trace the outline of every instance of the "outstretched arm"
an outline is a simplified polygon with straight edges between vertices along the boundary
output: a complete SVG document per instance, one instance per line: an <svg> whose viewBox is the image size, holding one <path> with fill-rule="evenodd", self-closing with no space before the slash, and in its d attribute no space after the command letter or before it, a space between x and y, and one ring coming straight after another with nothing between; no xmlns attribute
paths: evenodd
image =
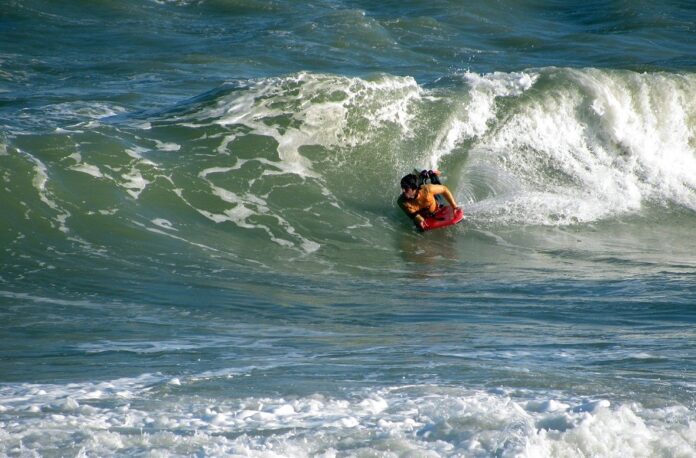
<svg viewBox="0 0 696 458"><path fill-rule="evenodd" d="M446 200L453 209L457 209L458 206L452 194L449 190L445 185L430 185L430 189L433 194L438 195L443 195Z"/></svg>

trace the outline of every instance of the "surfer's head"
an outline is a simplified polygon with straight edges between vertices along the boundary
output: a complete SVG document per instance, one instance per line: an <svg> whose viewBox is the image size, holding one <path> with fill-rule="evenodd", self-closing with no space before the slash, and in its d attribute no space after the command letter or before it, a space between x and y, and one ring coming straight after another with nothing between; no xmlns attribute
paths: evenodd
<svg viewBox="0 0 696 458"><path fill-rule="evenodd" d="M408 174L401 179L401 187L403 195L408 198L412 198L416 196L415 195L419 187L418 178L415 174Z"/></svg>

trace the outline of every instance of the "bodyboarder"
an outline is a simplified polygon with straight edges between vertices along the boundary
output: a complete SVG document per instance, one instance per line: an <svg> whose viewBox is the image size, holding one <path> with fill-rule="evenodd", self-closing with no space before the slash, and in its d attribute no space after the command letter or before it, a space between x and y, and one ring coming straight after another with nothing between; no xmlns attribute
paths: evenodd
<svg viewBox="0 0 696 458"><path fill-rule="evenodd" d="M433 215L436 211L444 205L443 198L452 207L454 211L460 210L452 194L446 186L440 184L439 178L440 172L437 170L424 170L419 173L416 171L401 178L401 188L402 192L397 201L399 206L413 221L417 228L421 231L428 230L428 224L426 218Z"/></svg>

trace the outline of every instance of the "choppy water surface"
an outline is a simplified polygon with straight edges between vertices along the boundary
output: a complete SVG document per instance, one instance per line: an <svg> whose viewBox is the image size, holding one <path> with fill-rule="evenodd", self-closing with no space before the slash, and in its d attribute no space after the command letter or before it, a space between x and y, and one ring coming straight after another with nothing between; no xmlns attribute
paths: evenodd
<svg viewBox="0 0 696 458"><path fill-rule="evenodd" d="M696 243L693 237L696 205L694 8L682 3L559 4L555 2L403 2L315 1L310 3L238 1L47 2L37 0L5 2L0 17L0 427L0 454L11 456L647 456L696 455L695 358ZM395 206L400 176L414 168L438 168L468 216L463 224L419 235Z"/></svg>

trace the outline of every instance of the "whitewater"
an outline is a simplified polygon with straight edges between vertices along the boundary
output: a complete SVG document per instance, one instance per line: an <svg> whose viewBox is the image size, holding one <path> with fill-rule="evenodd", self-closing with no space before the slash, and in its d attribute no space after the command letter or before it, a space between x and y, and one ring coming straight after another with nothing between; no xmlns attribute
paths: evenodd
<svg viewBox="0 0 696 458"><path fill-rule="evenodd" d="M696 308L696 138L695 9L682 3L557 4L553 2L408 2L404 4L325 0L304 3L206 0L67 2L20 0L1 4L0 28L0 456L511 457L687 457L696 455ZM439 168L467 218L455 226L421 235L396 205L400 177L414 169Z"/></svg>

